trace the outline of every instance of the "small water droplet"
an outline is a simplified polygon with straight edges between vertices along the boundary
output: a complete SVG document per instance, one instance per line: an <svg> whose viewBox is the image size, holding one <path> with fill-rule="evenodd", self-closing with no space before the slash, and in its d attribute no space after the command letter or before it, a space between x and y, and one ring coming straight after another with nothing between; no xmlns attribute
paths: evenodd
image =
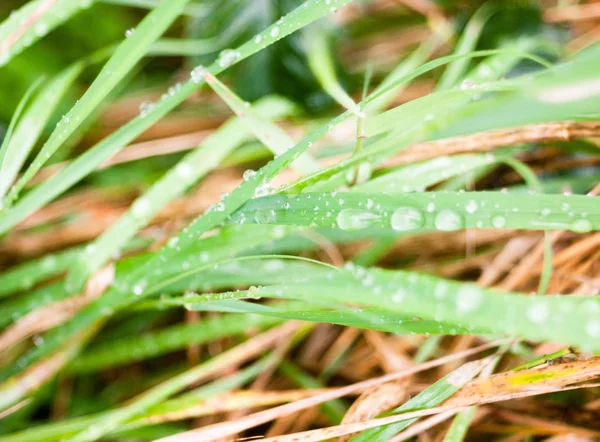
<svg viewBox="0 0 600 442"><path fill-rule="evenodd" d="M276 214L275 210L271 209L260 209L255 212L254 219L256 223L261 224L271 224L275 222L276 218Z"/></svg>
<svg viewBox="0 0 600 442"><path fill-rule="evenodd" d="M128 38L132 36L134 32L134 28L130 28L125 31L125 37Z"/></svg>
<svg viewBox="0 0 600 442"><path fill-rule="evenodd" d="M190 76L193 83L197 84L201 83L204 79L204 75L207 73L206 68L202 65L198 65L191 71Z"/></svg>
<svg viewBox="0 0 600 442"><path fill-rule="evenodd" d="M425 222L425 218L422 212L412 207L400 207L393 212L391 219L391 227L397 231L406 231L418 229L423 226Z"/></svg>
<svg viewBox="0 0 600 442"><path fill-rule="evenodd" d="M257 172L251 169L247 169L243 174L243 180L246 181L247 181L256 176Z"/></svg>
<svg viewBox="0 0 600 442"><path fill-rule="evenodd" d="M445 209L447 210L441 210L436 216L434 222L435 226L438 230L445 231L452 231L461 229L464 225L464 219L458 212L451 210Z"/></svg>
<svg viewBox="0 0 600 442"><path fill-rule="evenodd" d="M271 37L276 38L279 36L280 30L278 26L274 26L271 30L270 33Z"/></svg>
<svg viewBox="0 0 600 442"><path fill-rule="evenodd" d="M506 219L505 217L501 215L496 215L498 216L494 216L491 221L493 227L496 228L504 228L506 224Z"/></svg>
<svg viewBox="0 0 600 442"><path fill-rule="evenodd" d="M230 66L236 62L240 59L241 55L238 51L230 49L225 49L219 54L218 63L221 68L226 68Z"/></svg>
<svg viewBox="0 0 600 442"><path fill-rule="evenodd" d="M461 84L461 88L462 90L466 90L473 89L476 85L474 81L470 79L464 79Z"/></svg>

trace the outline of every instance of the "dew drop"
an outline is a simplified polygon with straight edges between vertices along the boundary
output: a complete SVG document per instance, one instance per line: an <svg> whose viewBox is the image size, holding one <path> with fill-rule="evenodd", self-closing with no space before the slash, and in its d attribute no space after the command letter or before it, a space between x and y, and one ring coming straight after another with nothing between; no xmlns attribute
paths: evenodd
<svg viewBox="0 0 600 442"><path fill-rule="evenodd" d="M348 231L356 230L372 226L380 217L379 215L365 210L355 209L343 209L338 213L337 220L337 224L340 229Z"/></svg>
<svg viewBox="0 0 600 442"><path fill-rule="evenodd" d="M132 36L134 32L134 28L131 28L125 31L125 37L128 38Z"/></svg>
<svg viewBox="0 0 600 442"><path fill-rule="evenodd" d="M496 215L498 216L494 216L491 221L493 227L496 228L504 228L506 224L506 219L505 217L501 215Z"/></svg>
<svg viewBox="0 0 600 442"><path fill-rule="evenodd" d="M391 217L391 227L397 231L406 231L418 229L424 225L425 219L422 212L412 207L400 207L394 211Z"/></svg>
<svg viewBox="0 0 600 442"><path fill-rule="evenodd" d="M246 181L247 181L256 176L257 172L251 169L247 169L243 174L243 180Z"/></svg>
<svg viewBox="0 0 600 442"><path fill-rule="evenodd" d="M276 214L275 210L271 209L260 209L255 212L254 219L256 223L261 224L271 224L275 222L276 218Z"/></svg>
<svg viewBox="0 0 600 442"><path fill-rule="evenodd" d="M464 285L459 291L457 295L456 302L456 308L459 313L466 313L471 312L477 309L480 305L483 297L482 292L478 287L473 286L469 285Z"/></svg>
<svg viewBox="0 0 600 442"><path fill-rule="evenodd" d="M191 71L190 76L193 83L198 84L202 82L206 73L206 69L203 65L198 65Z"/></svg>
<svg viewBox="0 0 600 442"><path fill-rule="evenodd" d="M600 320L590 320L586 325L585 329L587 334L592 337L596 338L600 337Z"/></svg>
<svg viewBox="0 0 600 442"><path fill-rule="evenodd" d="M279 36L280 32L280 30L278 26L274 26L271 30L270 32L270 36L274 38L277 38Z"/></svg>
<svg viewBox="0 0 600 442"><path fill-rule="evenodd" d="M576 232L580 233L584 233L589 232L593 229L592 224L589 220L583 219L578 219L571 224L571 229Z"/></svg>
<svg viewBox="0 0 600 442"><path fill-rule="evenodd" d="M225 49L219 54L218 63L221 68L226 68L230 66L236 62L240 59L241 55L238 51L230 49Z"/></svg>
<svg viewBox="0 0 600 442"><path fill-rule="evenodd" d="M452 231L461 229L464 225L464 219L460 214L455 211L451 210L441 210L436 216L434 222L435 226L438 230L445 231Z"/></svg>
<svg viewBox="0 0 600 442"><path fill-rule="evenodd" d="M474 213L477 211L478 207L478 205L476 201L474 200L470 200L466 203L465 208L465 210L469 213Z"/></svg>
<svg viewBox="0 0 600 442"><path fill-rule="evenodd" d="M534 304L528 309L526 315L529 320L534 323L538 324L543 322L547 318L549 314L549 310L546 304L539 302L541 303Z"/></svg>
<svg viewBox="0 0 600 442"><path fill-rule="evenodd" d="M148 101L145 101L140 104L139 109L140 116L143 117L147 115L152 109L154 105L152 102Z"/></svg>
<svg viewBox="0 0 600 442"><path fill-rule="evenodd" d="M462 90L466 90L473 89L476 85L474 81L470 79L464 79L461 84L461 88Z"/></svg>

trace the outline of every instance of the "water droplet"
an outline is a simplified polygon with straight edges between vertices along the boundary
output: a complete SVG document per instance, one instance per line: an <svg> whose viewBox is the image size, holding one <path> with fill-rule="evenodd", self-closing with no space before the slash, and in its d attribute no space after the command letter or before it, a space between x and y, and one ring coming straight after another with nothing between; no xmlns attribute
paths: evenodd
<svg viewBox="0 0 600 442"><path fill-rule="evenodd" d="M392 300L395 304L399 304L403 302L406 297L407 293L403 288L398 288L400 289L396 290L392 296Z"/></svg>
<svg viewBox="0 0 600 442"><path fill-rule="evenodd" d="M255 44L260 44L261 40L262 42L262 37L261 35L257 35L254 39Z"/></svg>
<svg viewBox="0 0 600 442"><path fill-rule="evenodd" d="M393 212L391 219L391 227L397 231L406 231L418 229L424 225L425 219L422 212L412 207L400 207Z"/></svg>
<svg viewBox="0 0 600 442"><path fill-rule="evenodd" d="M506 219L505 217L501 215L496 215L498 216L494 216L491 221L493 227L496 228L504 228L506 224Z"/></svg>
<svg viewBox="0 0 600 442"><path fill-rule="evenodd" d="M256 176L257 172L251 169L247 169L243 174L243 180L246 181L247 181Z"/></svg>
<svg viewBox="0 0 600 442"><path fill-rule="evenodd" d="M271 224L275 222L276 218L276 214L275 210L271 209L260 209L255 212L254 219L256 223L261 224Z"/></svg>
<svg viewBox="0 0 600 442"><path fill-rule="evenodd" d="M225 49L219 54L218 63L221 68L226 68L230 66L236 62L240 59L241 55L238 51L230 49Z"/></svg>
<svg viewBox="0 0 600 442"><path fill-rule="evenodd" d="M469 213L474 213L477 211L478 207L478 205L476 201L474 200L469 200L465 205L465 210Z"/></svg>
<svg viewBox="0 0 600 442"><path fill-rule="evenodd" d="M600 337L600 320L593 320L595 319L588 321L585 328L587 334L592 337L596 338Z"/></svg>
<svg viewBox="0 0 600 442"><path fill-rule="evenodd" d="M476 85L474 81L470 79L464 79L461 84L461 88L462 90L466 90L473 89Z"/></svg>
<svg viewBox="0 0 600 442"><path fill-rule="evenodd" d="M128 38L132 36L134 32L134 28L131 28L125 31L125 37Z"/></svg>
<svg viewBox="0 0 600 442"><path fill-rule="evenodd" d="M380 216L374 213L365 210L355 209L342 209L337 216L337 224L340 229L349 231L356 230L368 227L374 224L374 222L380 218Z"/></svg>
<svg viewBox="0 0 600 442"><path fill-rule="evenodd" d="M255 188L254 196L257 198L269 195L270 191L270 187L268 183L259 186Z"/></svg>
<svg viewBox="0 0 600 442"><path fill-rule="evenodd" d="M223 212L225 209L225 205L224 203L220 201L215 206L215 211L219 212Z"/></svg>
<svg viewBox="0 0 600 442"><path fill-rule="evenodd" d="M541 323L548 317L549 313L549 309L545 303L539 302L540 303L533 304L527 311L526 315L529 320L534 323Z"/></svg>
<svg viewBox="0 0 600 442"><path fill-rule="evenodd" d="M436 216L434 222L435 226L438 230L445 231L452 231L461 229L464 225L464 220L462 216L458 213L452 210L441 210Z"/></svg>
<svg viewBox="0 0 600 442"><path fill-rule="evenodd" d="M271 37L276 38L279 36L280 32L280 30L278 26L274 26L271 30L270 33Z"/></svg>
<svg viewBox="0 0 600 442"><path fill-rule="evenodd" d="M202 82L206 73L206 69L203 65L198 65L191 71L190 76L193 83L198 84Z"/></svg>
<svg viewBox="0 0 600 442"><path fill-rule="evenodd" d="M578 219L571 224L571 229L576 232L580 233L584 233L589 232L593 229L592 223L588 220L584 219Z"/></svg>
<svg viewBox="0 0 600 442"><path fill-rule="evenodd" d="M147 115L152 109L154 107L154 103L147 101L145 101L141 103L139 107L140 116L143 117Z"/></svg>
<svg viewBox="0 0 600 442"><path fill-rule="evenodd" d="M459 313L466 313L471 312L477 309L480 305L482 301L483 297L482 291L477 287L470 285L463 285L460 289L457 295L456 302L456 308Z"/></svg>

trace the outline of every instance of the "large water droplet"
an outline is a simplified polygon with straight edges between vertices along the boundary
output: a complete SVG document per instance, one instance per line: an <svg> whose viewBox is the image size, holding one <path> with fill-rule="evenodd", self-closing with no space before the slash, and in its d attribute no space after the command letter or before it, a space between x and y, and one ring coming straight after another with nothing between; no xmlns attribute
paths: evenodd
<svg viewBox="0 0 600 442"><path fill-rule="evenodd" d="M337 216L337 224L340 229L349 231L356 230L368 227L374 224L374 222L380 218L380 215L365 210L355 209L342 209Z"/></svg>
<svg viewBox="0 0 600 442"><path fill-rule="evenodd" d="M435 226L438 230L445 231L452 231L461 229L464 225L464 220L462 216L458 212L451 210L441 210L436 216L434 222Z"/></svg>
<svg viewBox="0 0 600 442"><path fill-rule="evenodd" d="M394 230L401 231L406 231L418 229L424 225L425 219L422 212L412 207L401 207L393 212L391 219L391 226Z"/></svg>

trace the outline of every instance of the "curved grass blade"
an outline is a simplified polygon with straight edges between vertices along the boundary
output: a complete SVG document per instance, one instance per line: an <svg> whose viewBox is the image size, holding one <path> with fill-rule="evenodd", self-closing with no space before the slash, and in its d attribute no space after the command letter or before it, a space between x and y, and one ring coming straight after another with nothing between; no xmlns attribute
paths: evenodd
<svg viewBox="0 0 600 442"><path fill-rule="evenodd" d="M329 323L364 329L381 331L399 334L432 334L449 335L472 334L487 334L490 330L483 328L476 328L465 326L448 325L437 321L425 320L393 313L384 309L368 308L358 308L350 309L338 304L332 304L325 309L322 302L318 303L320 308L308 303L291 302L268 305L255 304L242 300L253 296L252 291L241 291L207 295L194 295L190 294L185 298L173 298L156 301L155 305L161 306L183 306L190 311L215 311L265 315L285 319L291 319L321 323Z"/></svg>
<svg viewBox="0 0 600 442"><path fill-rule="evenodd" d="M501 192L442 192L382 194L376 193L308 193L300 195L273 195L249 201L231 217L231 222L242 224L273 224L315 227L332 227L350 231L371 227L381 227L403 232L414 232L424 229L450 231L468 228L515 228L533 230L569 230L582 233L600 229L600 206L597 202L598 197L574 195L512 195Z"/></svg>
<svg viewBox="0 0 600 442"><path fill-rule="evenodd" d="M307 35L308 43L308 62L312 72L315 76L325 91L336 101L345 108L360 116L361 112L359 107L341 85L337 77L334 63L329 45L326 29L314 27Z"/></svg>
<svg viewBox="0 0 600 442"><path fill-rule="evenodd" d="M483 289L472 284L453 282L413 272L389 271L374 269L369 270L356 266L343 270L331 271L326 275L308 279L302 282L263 287L253 290L251 295L255 297L270 297L298 299L308 302L340 302L387 310L450 324L486 327L493 334L504 334L521 336L533 340L545 340L565 343L590 351L599 351L600 322L598 318L600 303L592 297L546 296L529 296ZM322 290L323 284L327 284L328 290Z"/></svg>

